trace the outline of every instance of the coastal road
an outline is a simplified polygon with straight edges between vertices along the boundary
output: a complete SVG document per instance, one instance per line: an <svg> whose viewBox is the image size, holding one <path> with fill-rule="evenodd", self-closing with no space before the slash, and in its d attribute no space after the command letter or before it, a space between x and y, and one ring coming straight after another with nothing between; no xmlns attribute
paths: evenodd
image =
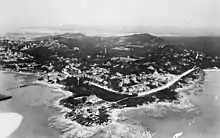
<svg viewBox="0 0 220 138"><path fill-rule="evenodd" d="M160 87L146 91L138 94L138 96L143 96L157 92L168 88L174 84L178 81L183 77L187 75L193 71L197 69L195 68L191 68L193 69L188 70L180 75L176 77L176 78L164 85Z"/></svg>
<svg viewBox="0 0 220 138"><path fill-rule="evenodd" d="M166 84L160 87L153 89L140 93L136 96L133 97L140 97L154 93L156 93L157 92L168 88L174 84L178 81L183 77L189 74L198 68L193 67L195 68L190 69L178 76L174 79ZM130 94L123 94L119 92L106 87L99 84L93 82L89 82L89 85L94 85L92 86L98 87L105 90L110 92L113 93L120 95L125 95L129 96L121 99L119 100L123 100L128 98L132 95Z"/></svg>

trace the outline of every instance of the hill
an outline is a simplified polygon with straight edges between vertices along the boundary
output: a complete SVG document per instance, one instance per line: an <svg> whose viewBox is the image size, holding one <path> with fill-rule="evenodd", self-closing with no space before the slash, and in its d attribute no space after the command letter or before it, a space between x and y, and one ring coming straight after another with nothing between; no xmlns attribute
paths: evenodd
<svg viewBox="0 0 220 138"><path fill-rule="evenodd" d="M220 37L210 37L206 36L200 37L175 37L168 36L164 37L161 37L165 40L171 44L176 45L180 45L184 47L184 48L191 49L197 51L199 51L205 53L209 55L218 56L220 56Z"/></svg>

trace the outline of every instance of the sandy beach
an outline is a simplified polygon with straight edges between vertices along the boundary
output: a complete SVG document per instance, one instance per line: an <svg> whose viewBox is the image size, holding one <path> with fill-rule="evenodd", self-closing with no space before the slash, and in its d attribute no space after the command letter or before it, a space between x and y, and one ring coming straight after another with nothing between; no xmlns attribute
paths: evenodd
<svg viewBox="0 0 220 138"><path fill-rule="evenodd" d="M55 115L59 113L59 110L55 109L53 106L53 102L60 98L64 96L61 92L56 91L56 92L45 86L30 86L22 88L6 91L7 88L18 86L24 83L24 84L34 79L36 77L34 77L30 75L24 75L12 73L1 72L1 93L5 94L10 95L13 97L12 99L0 102L0 113L9 112L14 112L22 115L23 116L23 120L20 126L9 138L57 138L61 135L60 131L50 128L48 124L48 119L51 115Z"/></svg>

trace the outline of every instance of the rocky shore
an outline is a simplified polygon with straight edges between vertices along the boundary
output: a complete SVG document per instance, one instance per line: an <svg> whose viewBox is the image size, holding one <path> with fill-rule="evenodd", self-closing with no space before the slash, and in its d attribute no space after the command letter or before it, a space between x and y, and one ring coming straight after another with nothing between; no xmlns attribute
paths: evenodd
<svg viewBox="0 0 220 138"><path fill-rule="evenodd" d="M160 99L155 100L152 102L142 103L138 105L128 107L124 106L120 106L120 104L116 102L110 102L104 101L95 96L91 96L84 100L80 97L76 98L67 97L63 99L60 99L54 103L54 106L60 110L61 110L61 114L51 117L50 120L51 121L50 126L57 129L61 130L63 134L63 137L100 137L107 136L111 134L117 137L129 135L133 135L133 137L141 137L145 138L147 137L151 138L154 134L148 130L148 128L135 124L130 123L132 122L127 122L125 117L127 112L144 110L145 113L149 116L157 117L158 118L167 113L162 111L165 109L170 109L174 111L188 111L191 113L200 115L200 113L196 106L189 102L187 98L186 92L193 94L200 89L204 79L205 74L201 69L198 73L199 77L194 80L193 83L182 85L182 88L178 88L178 95L177 99L169 101L160 101ZM101 108L105 107L108 115L106 117L108 118L106 122L99 124L93 124L92 122L99 120L100 118L95 115L93 117L93 121L89 120L89 115L92 120L92 112L96 112L98 116L100 114L99 110L94 108ZM137 129L135 133L130 131L126 131L126 129ZM97 110L88 112L89 109ZM72 100L67 102L68 98ZM76 112L74 111L78 111L78 118ZM71 101L73 105L67 105L71 103ZM115 130L122 130L120 132ZM81 111L84 110L84 113ZM80 117L80 113L81 115L81 120Z"/></svg>
<svg viewBox="0 0 220 138"><path fill-rule="evenodd" d="M172 98L173 94L171 94L170 100L165 93L171 93L171 90L162 91L163 95L165 95L165 101L159 96L160 94L155 95L151 95L146 97L135 99L130 99L137 102L132 102L127 101L121 102L109 102L99 98L94 95L87 97L82 97L74 98L74 93L63 90L63 85L57 84L52 84L42 81L36 81L32 84L42 85L51 88L55 92L63 93L62 95L52 103L53 107L59 110L60 113L53 116L49 117L49 127L55 128L59 130L63 133L63 137L94 137L112 135L113 132L116 136L134 135L134 137L140 137L146 138L146 136L150 137L154 136L152 132L148 131L148 128L143 127L140 125L133 124L125 121L126 119L123 114L130 111L135 110L145 110L149 116L160 117L161 115L161 110L157 111L158 107L168 108L172 108L174 110L182 110L191 109L195 110L195 107L186 100L186 95L182 94L182 91L190 93L189 90L195 92L195 88L197 90L202 83L204 79L204 72L201 70L197 72L199 74L198 77L191 82L180 84L175 84L182 88L176 88L179 94ZM135 134L129 134L131 129L137 129L141 131L135 131ZM115 131L119 129L123 130L125 131ZM147 100L149 102L143 102ZM70 106L71 102L73 104ZM127 104L132 103L132 105ZM91 109L94 110L87 111Z"/></svg>

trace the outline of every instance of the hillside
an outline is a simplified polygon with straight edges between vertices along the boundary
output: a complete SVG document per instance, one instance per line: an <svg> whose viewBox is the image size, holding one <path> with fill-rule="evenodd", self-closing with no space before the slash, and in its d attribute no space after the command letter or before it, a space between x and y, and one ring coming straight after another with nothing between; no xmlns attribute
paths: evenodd
<svg viewBox="0 0 220 138"><path fill-rule="evenodd" d="M168 36L164 37L161 37L170 43L176 45L180 45L184 47L184 48L191 49L198 51L203 52L210 55L220 56L220 37L188 37L175 37Z"/></svg>
<svg viewBox="0 0 220 138"><path fill-rule="evenodd" d="M169 41L159 37L148 34L136 34L123 36L107 37L88 36L80 33L66 33L64 34L60 34L37 37L31 40L27 40L20 41L12 39L3 39L1 42L5 53L3 59L4 66L11 67L18 69L27 66L23 63L34 63L36 64L34 68L41 70L50 71L43 66L49 66L56 71L61 71L66 66L71 63L78 64L77 68L85 71L90 68L92 64L100 64L100 66L104 66L108 63L113 72L120 72L124 74L128 74L133 73L137 74L143 71L145 72L147 67L151 66L159 71L160 68L162 72L169 72L175 74L179 74L196 65L202 68L215 67L215 66L219 67L219 58L209 55L209 50L205 51L193 50L193 47L184 43L184 46L178 41L174 43L174 40L169 42ZM20 57L15 61L5 62L11 55L14 59L13 53ZM193 39L185 39L189 41ZM18 63L20 65L13 65ZM8 57L7 52L10 56ZM41 65L44 69L40 67Z"/></svg>

